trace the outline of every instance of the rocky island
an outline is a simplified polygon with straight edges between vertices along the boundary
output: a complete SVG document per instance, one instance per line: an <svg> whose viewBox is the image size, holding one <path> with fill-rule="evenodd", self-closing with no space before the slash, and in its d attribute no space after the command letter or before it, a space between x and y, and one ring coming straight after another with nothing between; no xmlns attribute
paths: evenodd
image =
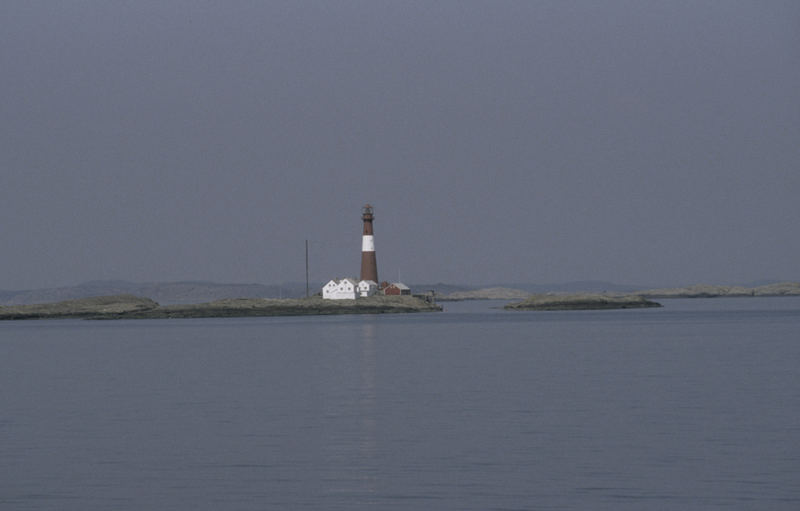
<svg viewBox="0 0 800 511"><path fill-rule="evenodd" d="M305 315L368 314L430 312L441 311L441 306L414 296L375 296L350 300L325 300L319 297L295 299L264 299L258 298L226 299L205 303L162 306L150 299L131 295L118 295L62 301L56 303L0 307L0 320L47 319L150 319L183 318L240 317Z"/></svg>
<svg viewBox="0 0 800 511"><path fill-rule="evenodd" d="M520 302L508 304L503 308L510 310L545 311L574 310L594 310L639 308L662 307L659 303L648 300L638 295L621 295L583 294L535 294Z"/></svg>

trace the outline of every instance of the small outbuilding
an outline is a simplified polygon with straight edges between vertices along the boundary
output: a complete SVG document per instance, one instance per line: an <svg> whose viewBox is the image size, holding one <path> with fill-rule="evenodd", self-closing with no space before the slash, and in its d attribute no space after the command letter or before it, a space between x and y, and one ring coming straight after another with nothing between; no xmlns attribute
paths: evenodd
<svg viewBox="0 0 800 511"><path fill-rule="evenodd" d="M365 297L372 296L377 293L378 288L378 284L371 280L361 280L358 284L358 293L360 297Z"/></svg>
<svg viewBox="0 0 800 511"><path fill-rule="evenodd" d="M411 291L409 287L404 284L399 282L395 282L388 285L383 290L385 295L411 295Z"/></svg>

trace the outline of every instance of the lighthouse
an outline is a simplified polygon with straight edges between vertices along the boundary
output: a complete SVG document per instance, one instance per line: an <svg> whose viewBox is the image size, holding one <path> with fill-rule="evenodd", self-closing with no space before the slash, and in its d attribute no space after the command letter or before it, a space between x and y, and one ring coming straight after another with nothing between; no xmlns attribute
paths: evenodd
<svg viewBox="0 0 800 511"><path fill-rule="evenodd" d="M373 209L371 205L367 204L362 209L363 230L362 243L362 254L360 280L363 281L370 280L376 283L379 283L377 272L377 267L375 251L373 228Z"/></svg>

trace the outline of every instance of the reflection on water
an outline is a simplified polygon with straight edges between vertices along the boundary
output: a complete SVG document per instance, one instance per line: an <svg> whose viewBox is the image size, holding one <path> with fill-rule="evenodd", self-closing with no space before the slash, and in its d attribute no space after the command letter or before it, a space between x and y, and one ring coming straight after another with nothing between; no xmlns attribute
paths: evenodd
<svg viewBox="0 0 800 511"><path fill-rule="evenodd" d="M348 340L339 346L336 363L329 368L333 376L326 390L326 420L329 427L325 445L327 473L324 477L324 491L328 494L347 497L357 502L369 503L376 492L377 457L376 418L376 324L364 318L367 322L353 328L354 341Z"/></svg>
<svg viewBox="0 0 800 511"><path fill-rule="evenodd" d="M376 491L377 460L376 419L377 410L376 405L376 325L370 322L362 325L360 343L361 349L360 366L361 386L359 390L360 397L358 411L361 421L361 425L359 446L360 454L359 459L363 460L360 469L362 481L364 485L361 491L366 495L374 495Z"/></svg>

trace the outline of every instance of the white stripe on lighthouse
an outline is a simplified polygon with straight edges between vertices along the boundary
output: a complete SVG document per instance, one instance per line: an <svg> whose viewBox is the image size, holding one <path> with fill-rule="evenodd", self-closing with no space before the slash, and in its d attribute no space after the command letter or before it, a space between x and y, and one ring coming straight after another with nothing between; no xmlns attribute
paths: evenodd
<svg viewBox="0 0 800 511"><path fill-rule="evenodd" d="M362 240L362 252L374 252L375 250L374 239L374 235L363 235Z"/></svg>

